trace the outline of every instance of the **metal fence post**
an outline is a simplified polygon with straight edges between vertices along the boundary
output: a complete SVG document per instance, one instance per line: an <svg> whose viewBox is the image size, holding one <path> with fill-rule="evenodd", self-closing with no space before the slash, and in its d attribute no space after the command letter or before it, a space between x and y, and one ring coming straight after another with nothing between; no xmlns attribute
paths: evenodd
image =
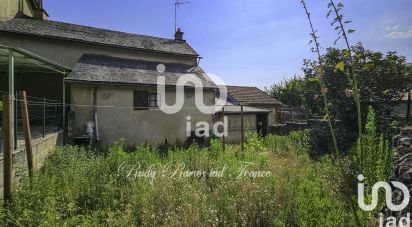
<svg viewBox="0 0 412 227"><path fill-rule="evenodd" d="M3 116L4 138L4 145L3 168L3 174L4 172L3 179L4 189L3 193L5 205L8 205L11 200L12 196L12 168L13 146L13 121L12 123L13 116L12 112L13 106L13 93L10 93L3 96L3 104L4 106L3 111Z"/></svg>

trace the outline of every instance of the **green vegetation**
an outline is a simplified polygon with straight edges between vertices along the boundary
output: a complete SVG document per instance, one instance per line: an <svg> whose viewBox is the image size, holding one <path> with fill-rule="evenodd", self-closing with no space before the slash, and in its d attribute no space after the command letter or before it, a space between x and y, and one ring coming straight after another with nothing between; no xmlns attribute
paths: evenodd
<svg viewBox="0 0 412 227"><path fill-rule="evenodd" d="M240 151L238 146L227 146L226 151L222 152L220 142L214 139L208 148L193 146L186 149L172 148L165 154L150 146L139 146L133 151L126 152L122 142L116 143L106 152L98 152L94 150L68 146L58 149L49 157L41 171L36 172L30 184L28 180L24 181L22 186L15 194L10 208L0 211L5 225L32 226L95 226L99 225L116 226L225 226L351 226L353 221L340 189L341 182L336 165L326 156L317 162L310 159L303 146L295 143L301 136L298 132L287 136L270 136L264 139L249 134L244 155ZM222 176L218 177L208 174L196 176L197 172L190 174L182 171L200 171L224 170ZM157 171L154 177L136 177L138 164L141 170ZM268 170L270 175L256 177L257 170L263 175ZM264 148L269 152L258 152L257 147ZM178 171L174 177L169 176L174 171ZM242 169L246 167L247 172L241 174ZM136 164L133 172L132 165Z"/></svg>
<svg viewBox="0 0 412 227"><path fill-rule="evenodd" d="M300 107L312 115L324 116L324 104L322 98L322 91L318 82L315 78L321 77L327 88L328 102L330 113L332 118L341 120L347 131L357 132L357 116L355 110L355 104L353 100L353 86L345 72L340 70L339 63L344 62L349 65L349 60L345 50L341 50L334 48L328 48L325 54L320 57L324 65L324 73L320 75L319 72L317 62L309 60L305 61L303 78L295 77L279 83L275 83L268 91L272 96L286 104L293 106ZM360 98L363 123L367 115L368 106L372 106L376 111L377 128L379 132L384 132L389 129L392 121L399 119L391 110L392 107L399 104L403 93L408 90L408 84L412 83L410 73L410 68L405 65L406 61L405 57L400 56L393 52L388 52L386 55L381 53L365 49L360 43L352 47L353 59L355 62L362 95Z"/></svg>

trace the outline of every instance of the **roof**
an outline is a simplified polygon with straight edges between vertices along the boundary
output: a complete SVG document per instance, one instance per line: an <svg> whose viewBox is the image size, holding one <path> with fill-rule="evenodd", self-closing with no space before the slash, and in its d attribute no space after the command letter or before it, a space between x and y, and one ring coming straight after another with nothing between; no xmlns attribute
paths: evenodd
<svg viewBox="0 0 412 227"><path fill-rule="evenodd" d="M215 88L216 86L200 67L182 64L147 61L121 58L99 55L86 54L82 56L74 66L71 72L66 79L66 81L71 82L105 83L126 84L155 85L157 84L157 79L160 75L165 77L165 85L171 86L176 85L177 81L182 75L191 73L200 78L205 88ZM165 65L166 70L162 73L157 71L157 66L160 64ZM186 86L194 86L189 84Z"/></svg>
<svg viewBox="0 0 412 227"><path fill-rule="evenodd" d="M280 105L283 104L279 101L273 98L269 95L263 91L256 87L238 86L225 86L227 87L228 99L237 103L234 104L241 105Z"/></svg>
<svg viewBox="0 0 412 227"><path fill-rule="evenodd" d="M225 114L234 114L241 113L241 106L229 105L225 105L224 108ZM271 112L270 110L257 108L253 107L245 106L243 106L243 112L246 113L267 113ZM216 112L221 113L222 111L222 107L220 106L215 107L215 109Z"/></svg>
<svg viewBox="0 0 412 227"><path fill-rule="evenodd" d="M71 69L41 57L37 55L25 50L20 48L16 48L5 46L0 44L0 72L8 71L9 59L9 54L12 53L14 58L14 70L16 73L23 72L27 72L56 73L66 75Z"/></svg>
<svg viewBox="0 0 412 227"><path fill-rule="evenodd" d="M57 39L74 41L100 45L103 45L116 47L159 52L182 55L187 55L198 56L194 49L185 42L172 39L160 38L109 30L66 23L46 20L40 20L19 18L15 18L10 20L0 20L0 31L28 35Z"/></svg>

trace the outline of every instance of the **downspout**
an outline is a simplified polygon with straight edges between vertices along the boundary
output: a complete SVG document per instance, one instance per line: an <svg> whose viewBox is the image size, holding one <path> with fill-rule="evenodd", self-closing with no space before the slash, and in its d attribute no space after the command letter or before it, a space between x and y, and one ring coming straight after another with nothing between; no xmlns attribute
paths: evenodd
<svg viewBox="0 0 412 227"><path fill-rule="evenodd" d="M94 86L93 91L93 118L95 129L95 141L99 141L100 140L99 135L98 119L97 104L97 86Z"/></svg>

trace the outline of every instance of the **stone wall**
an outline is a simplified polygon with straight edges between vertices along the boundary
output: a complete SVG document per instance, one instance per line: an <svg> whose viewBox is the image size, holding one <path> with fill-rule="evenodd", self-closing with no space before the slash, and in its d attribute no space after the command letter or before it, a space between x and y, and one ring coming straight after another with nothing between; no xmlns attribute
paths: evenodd
<svg viewBox="0 0 412 227"><path fill-rule="evenodd" d="M32 141L34 168L37 170L41 168L45 160L48 156L50 152L58 145L62 145L62 136L63 136L62 132L58 132L49 134L44 138L40 138ZM28 171L26 155L25 151L24 144L18 148L13 154L13 187L19 184L23 178L23 177L28 175ZM3 154L0 154L0 198L3 198Z"/></svg>
<svg viewBox="0 0 412 227"><path fill-rule="evenodd" d="M412 126L410 126L402 129L400 134L394 137L392 141L392 145L395 150L395 154L393 162L393 168L392 175L389 181L396 181L400 182L404 184L408 187L410 193L412 196ZM408 206L403 210L398 212L394 212L386 210L388 216L394 216L399 218L406 215L406 213L412 213L412 202L410 201ZM396 189L394 194L393 192L393 199L396 205L402 202L402 198Z"/></svg>

